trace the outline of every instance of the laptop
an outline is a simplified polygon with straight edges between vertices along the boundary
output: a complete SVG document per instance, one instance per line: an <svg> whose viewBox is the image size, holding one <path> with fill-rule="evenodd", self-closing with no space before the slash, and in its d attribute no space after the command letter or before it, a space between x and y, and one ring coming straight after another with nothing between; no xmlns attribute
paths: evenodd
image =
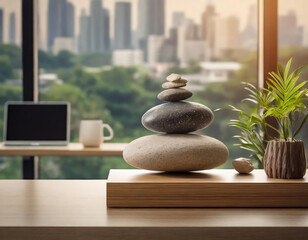
<svg viewBox="0 0 308 240"><path fill-rule="evenodd" d="M64 146L68 144L70 140L70 104L67 102L41 102L37 103L29 102L8 102L5 104L4 121L4 129L3 140L5 145L17 146L15 145L24 146Z"/></svg>

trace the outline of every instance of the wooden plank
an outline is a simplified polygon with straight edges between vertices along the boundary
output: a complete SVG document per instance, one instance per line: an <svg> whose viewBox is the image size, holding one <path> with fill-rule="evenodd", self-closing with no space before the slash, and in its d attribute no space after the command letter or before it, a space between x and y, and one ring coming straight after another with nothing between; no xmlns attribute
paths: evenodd
<svg viewBox="0 0 308 240"><path fill-rule="evenodd" d="M107 203L108 207L308 207L308 182L307 177L295 180L275 179L268 178L263 170L254 170L250 175L240 175L234 170L213 170L188 173L163 173L141 170L125 170L111 170L107 182Z"/></svg>
<svg viewBox="0 0 308 240"><path fill-rule="evenodd" d="M82 144L78 143L71 143L67 146L4 146L3 143L0 143L0 156L122 156L123 151L127 144L128 143L104 143L98 148L93 148L89 147L85 148Z"/></svg>
<svg viewBox="0 0 308 240"><path fill-rule="evenodd" d="M106 208L106 180L0 180L0 240L21 239L25 240L32 239L77 239L159 239L231 239L241 240L248 239L252 240L259 239L283 240L288 239L306 239L308 232L308 208L278 208L274 209L268 208L159 208Z"/></svg>

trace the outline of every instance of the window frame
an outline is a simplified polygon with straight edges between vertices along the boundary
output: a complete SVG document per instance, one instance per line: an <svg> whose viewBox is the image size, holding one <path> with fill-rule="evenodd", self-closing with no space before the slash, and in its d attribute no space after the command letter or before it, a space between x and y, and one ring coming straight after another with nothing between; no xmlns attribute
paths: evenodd
<svg viewBox="0 0 308 240"><path fill-rule="evenodd" d="M37 29L38 19L38 0L22 0L22 70L23 74L22 81L22 100L25 101L38 102L39 97L38 90L38 33ZM39 178L39 161L38 157L32 156L28 157L22 157L22 175L23 179L35 179Z"/></svg>

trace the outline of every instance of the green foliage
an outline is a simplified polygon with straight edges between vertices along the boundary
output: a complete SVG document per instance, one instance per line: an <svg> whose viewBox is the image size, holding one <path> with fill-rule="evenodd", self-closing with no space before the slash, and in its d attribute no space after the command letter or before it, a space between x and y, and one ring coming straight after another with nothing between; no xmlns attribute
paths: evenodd
<svg viewBox="0 0 308 240"><path fill-rule="evenodd" d="M247 111L241 110L231 105L230 106L232 110L238 113L238 120L230 120L229 125L230 126L238 128L240 131L241 135L235 135L234 137L238 139L240 143L235 145L251 152L251 157L257 161L259 168L263 168L263 161L265 150L266 144L266 140L268 136L267 129L267 125L264 114L263 115L264 110L262 106L269 104L274 100L269 96L267 91L259 91L254 85L247 83L243 83L246 85L244 89L249 92L249 96L242 101L247 101L254 105Z"/></svg>
<svg viewBox="0 0 308 240"><path fill-rule="evenodd" d="M0 56L0 83L3 82L13 76L13 68L10 60L8 56Z"/></svg>
<svg viewBox="0 0 308 240"><path fill-rule="evenodd" d="M100 67L108 65L111 65L111 58L112 54L110 52L108 53L86 54L80 55L78 58L78 63L82 64L83 66L92 67Z"/></svg>
<svg viewBox="0 0 308 240"><path fill-rule="evenodd" d="M39 53L39 62L40 66L38 67L45 69L54 69L52 70L59 69L66 69L74 67L76 63L76 58L75 54L65 50L66 51L60 51L57 55L53 55L44 51L40 50Z"/></svg>
<svg viewBox="0 0 308 240"><path fill-rule="evenodd" d="M243 100L251 103L254 106L248 110L241 110L231 105L232 110L238 113L238 119L230 121L229 125L240 130L241 135L234 135L240 142L238 145L242 148L252 152L252 157L257 160L259 168L263 167L263 159L267 140L271 139L266 129L271 128L277 132L279 139L294 141L296 136L300 131L307 120L308 114L306 114L304 118L301 118L303 108L307 108L303 103L308 100L307 96L308 90L303 88L307 81L298 84L301 70L306 66L304 65L289 73L292 61L291 57L284 70L280 63L278 63L278 73L272 72L268 74L272 77L267 80L268 89L264 88L261 91L251 84L245 83L245 89L249 92L249 96ZM268 124L266 119L270 117L275 119L280 127L277 128ZM302 119L299 125L298 122Z"/></svg>
<svg viewBox="0 0 308 240"><path fill-rule="evenodd" d="M0 56L6 56L9 58L12 68L17 69L17 68L21 68L21 51L20 47L14 46L16 45L2 44L0 42Z"/></svg>
<svg viewBox="0 0 308 240"><path fill-rule="evenodd" d="M269 116L275 118L280 128L272 128L279 134L279 138L281 139L294 141L295 136L297 135L307 120L308 114L306 114L304 118L297 128L297 122L301 119L302 111L306 107L304 102L308 100L307 96L308 90L304 87L308 81L298 83L301 71L305 65L298 68L291 73L289 73L292 62L292 58L291 57L286 66L284 70L278 62L278 75L274 72L268 73L272 78L268 78L267 84L269 89L269 95L271 95L274 100L271 104L264 106L265 111L265 117Z"/></svg>

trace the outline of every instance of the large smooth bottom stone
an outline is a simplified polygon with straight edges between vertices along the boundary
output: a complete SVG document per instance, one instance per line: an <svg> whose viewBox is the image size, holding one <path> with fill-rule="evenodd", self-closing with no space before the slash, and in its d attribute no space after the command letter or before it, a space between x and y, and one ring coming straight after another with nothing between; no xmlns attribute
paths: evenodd
<svg viewBox="0 0 308 240"><path fill-rule="evenodd" d="M163 171L191 171L211 169L220 166L227 161L229 154L227 147L223 143L218 140L208 136L193 134L163 134L161 135L151 135L139 138L131 142L125 149L123 153L124 160L130 165L137 168L150 170Z"/></svg>

